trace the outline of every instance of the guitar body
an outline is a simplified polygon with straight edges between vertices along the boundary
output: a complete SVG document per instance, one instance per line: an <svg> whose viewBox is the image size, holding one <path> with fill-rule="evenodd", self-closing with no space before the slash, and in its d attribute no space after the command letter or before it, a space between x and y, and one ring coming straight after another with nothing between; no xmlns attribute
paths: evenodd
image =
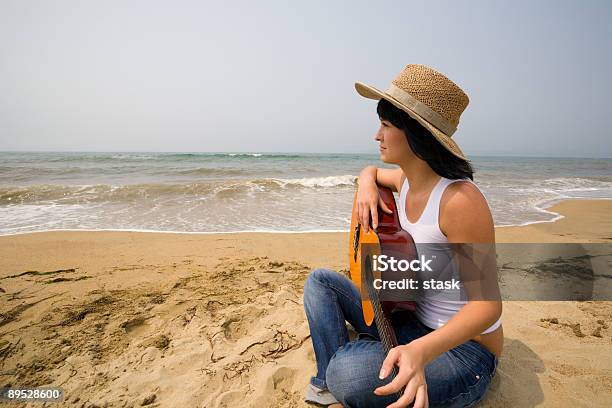
<svg viewBox="0 0 612 408"><path fill-rule="evenodd" d="M362 303L364 318L367 325L371 325L375 319L380 327L376 314L378 308L382 311L380 318L387 323L390 312L394 309L414 310L416 303L411 301L394 302L373 300L370 295L364 299L363 293L367 293L364 287L365 281L362 268L365 263L363 257L383 254L397 257L399 251L400 258L413 259L417 257L416 250L412 236L406 231L402 229L396 204L393 193L389 188L378 186L380 197L392 212L390 215L379 208L378 213L379 220L377 230L370 229L366 234L359 223L356 202L357 193L355 193L350 230L349 253L350 278L362 292ZM369 249L367 254L362 251L362 244L368 244ZM373 272L375 278L381 277L377 273Z"/></svg>

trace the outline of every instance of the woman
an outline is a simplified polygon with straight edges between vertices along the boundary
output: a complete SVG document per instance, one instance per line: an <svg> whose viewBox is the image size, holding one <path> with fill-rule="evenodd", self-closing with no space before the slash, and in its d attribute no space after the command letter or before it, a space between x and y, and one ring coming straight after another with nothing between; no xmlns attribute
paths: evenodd
<svg viewBox="0 0 612 408"><path fill-rule="evenodd" d="M304 302L317 362L317 375L312 378L306 396L306 401L323 405L354 407L405 407L414 402L414 407L441 406L461 407L474 405L482 399L495 373L503 344L503 335L500 317L502 308L500 300L467 300L463 302L436 301L424 295L414 312L393 313L392 322L400 345L385 355L375 325L368 327L364 322L359 291L349 279L334 271L318 269L309 274L304 291ZM416 243L494 243L493 219L486 200L473 181L473 170L461 150L451 138L468 103L468 97L459 87L439 72L422 65L407 65L385 92L356 82L357 93L367 98L379 100L377 110L381 125L374 139L380 143L380 156L383 162L398 165L397 169L366 167L359 176L357 202L360 223L366 232L370 225L376 230L378 221L377 206L390 213L378 195L377 183L399 193L398 211L402 228L409 232ZM359 334L358 340L350 341L345 322L349 322ZM395 378L390 374L394 365L399 368Z"/></svg>

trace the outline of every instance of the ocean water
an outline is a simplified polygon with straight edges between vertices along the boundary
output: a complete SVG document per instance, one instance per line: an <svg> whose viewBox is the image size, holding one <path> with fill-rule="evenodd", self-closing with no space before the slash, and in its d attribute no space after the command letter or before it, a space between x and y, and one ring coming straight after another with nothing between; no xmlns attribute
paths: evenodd
<svg viewBox="0 0 612 408"><path fill-rule="evenodd" d="M372 164L386 168L377 155L355 154L194 153L26 153L0 152L0 234L59 229L108 229L199 232L272 231L348 231L357 176L363 167ZM558 215L545 210L551 203L568 198L612 198L612 159L489 157L472 157L475 170L475 181L488 199L496 226L515 225L554 220Z"/></svg>

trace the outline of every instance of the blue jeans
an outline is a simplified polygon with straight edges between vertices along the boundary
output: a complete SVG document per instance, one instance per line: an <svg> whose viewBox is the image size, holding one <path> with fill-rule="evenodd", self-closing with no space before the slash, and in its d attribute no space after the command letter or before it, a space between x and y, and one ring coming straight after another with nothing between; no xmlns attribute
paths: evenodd
<svg viewBox="0 0 612 408"><path fill-rule="evenodd" d="M372 390L391 381L390 375L385 381L378 378L379 371L386 356L375 325L368 327L363 318L360 293L353 282L337 272L325 269L316 269L309 275L304 288L304 306L309 325L317 363L317 375L311 378L311 383L320 389L327 389L346 407L385 407L396 400L396 396L376 396ZM498 362L497 357L478 342L470 340L438 356L425 367L425 373L430 407L466 407L474 405L482 399L495 373ZM392 321L399 344L406 344L433 331L425 326L409 311L392 314ZM350 341L345 321L349 322L359 334L358 340Z"/></svg>

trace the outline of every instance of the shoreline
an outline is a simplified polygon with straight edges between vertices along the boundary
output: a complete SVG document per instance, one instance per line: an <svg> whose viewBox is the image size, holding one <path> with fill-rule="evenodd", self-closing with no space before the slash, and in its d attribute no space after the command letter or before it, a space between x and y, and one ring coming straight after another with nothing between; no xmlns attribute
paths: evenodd
<svg viewBox="0 0 612 408"><path fill-rule="evenodd" d="M547 213L554 216L554 218L550 220L533 221L529 221L518 224L514 224L506 225L495 226L495 228L504 228L519 227L542 223L552 223L565 218L565 216L557 212L549 210L561 203L568 201L603 201L612 200L612 198L603 198L581 197L571 197L567 198L561 198L547 199L535 204L534 207L538 211Z"/></svg>
<svg viewBox="0 0 612 408"><path fill-rule="evenodd" d="M318 229L299 231L265 230L214 231L187 231L165 230L128 229L99 228L101 229L47 229L31 231L21 231L12 233L0 234L0 237L8 237L21 235L47 233L62 232L86 232L90 233L101 232L114 232L164 234L208 235L221 234L247 234L251 233L274 234L298 234L321 233L348 233L350 229L342 230L326 230ZM612 201L612 198L571 197L573 198L563 198L549 199L542 201L548 205L541 207L537 204L533 206L538 211L547 213L555 217L550 220L532 221L528 221L519 224L501 225L494 226L495 229L508 228L514 228L547 223L554 223L566 217L558 212L549 210L565 202L584 201L588 202L592 201L596 202L603 201Z"/></svg>
<svg viewBox="0 0 612 408"><path fill-rule="evenodd" d="M519 242L530 243L541 242L560 243L564 242L573 243L612 243L612 200L606 199L566 199L553 204L546 210L559 214L554 221L545 221L515 226L507 226L495 227L496 243L515 243Z"/></svg>

